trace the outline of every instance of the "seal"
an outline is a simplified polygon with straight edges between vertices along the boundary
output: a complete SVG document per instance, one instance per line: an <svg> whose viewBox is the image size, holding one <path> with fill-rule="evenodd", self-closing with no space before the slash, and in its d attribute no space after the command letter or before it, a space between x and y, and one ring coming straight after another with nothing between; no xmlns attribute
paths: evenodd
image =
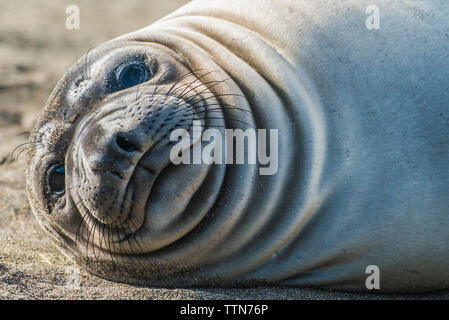
<svg viewBox="0 0 449 320"><path fill-rule="evenodd" d="M435 290L449 287L449 148L449 95L448 6L442 1L376 1L380 11L379 29L366 28L368 1L352 0L283 1L195 0L148 27L107 42L88 52L65 74L50 97L32 133L26 168L27 186L31 207L39 222L64 252L91 273L111 280L158 286L249 286L265 284L326 287L348 290L366 290L368 266L376 265L380 273L380 290L400 292ZM169 152L177 143L169 138L175 129L192 130L196 121L204 129L278 129L278 168L274 174L260 175L261 164L173 164ZM185 148L196 147L193 139Z"/></svg>

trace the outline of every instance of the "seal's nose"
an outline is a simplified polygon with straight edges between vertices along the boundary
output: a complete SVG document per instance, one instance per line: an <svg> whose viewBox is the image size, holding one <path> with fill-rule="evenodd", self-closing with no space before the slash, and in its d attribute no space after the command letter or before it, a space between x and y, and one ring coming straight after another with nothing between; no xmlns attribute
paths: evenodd
<svg viewBox="0 0 449 320"><path fill-rule="evenodd" d="M118 131L101 124L97 124L88 131L81 146L87 165L96 175L102 176L109 173L114 173L116 176L125 178L131 174L136 163L141 156L144 149L144 143L142 135L139 130L134 130L126 131L122 130Z"/></svg>
<svg viewBox="0 0 449 320"><path fill-rule="evenodd" d="M116 145L123 151L127 153L133 153L137 151L141 151L141 147L137 139L135 139L135 136L125 133L120 132L116 134L115 139Z"/></svg>

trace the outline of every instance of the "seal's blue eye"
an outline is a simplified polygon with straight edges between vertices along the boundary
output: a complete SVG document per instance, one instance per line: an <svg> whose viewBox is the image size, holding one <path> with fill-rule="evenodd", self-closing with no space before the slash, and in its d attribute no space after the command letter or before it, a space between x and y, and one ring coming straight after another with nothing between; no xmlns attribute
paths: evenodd
<svg viewBox="0 0 449 320"><path fill-rule="evenodd" d="M144 63L140 62L136 62L123 66L117 70L117 80L119 85L123 88L128 88L140 84L149 80L150 73L147 67Z"/></svg>
<svg viewBox="0 0 449 320"><path fill-rule="evenodd" d="M60 195L64 194L65 190L65 166L60 164L54 164L49 170L49 183L50 191L52 195L60 196Z"/></svg>

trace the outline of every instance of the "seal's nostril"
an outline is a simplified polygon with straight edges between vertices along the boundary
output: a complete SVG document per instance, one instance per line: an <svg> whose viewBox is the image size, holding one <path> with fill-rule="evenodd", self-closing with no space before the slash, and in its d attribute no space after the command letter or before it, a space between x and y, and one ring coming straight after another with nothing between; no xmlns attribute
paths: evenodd
<svg viewBox="0 0 449 320"><path fill-rule="evenodd" d="M120 134L117 134L116 137L116 142L118 147L125 151L129 153L136 151L140 151L139 150L138 146L134 145L136 144L128 138Z"/></svg>

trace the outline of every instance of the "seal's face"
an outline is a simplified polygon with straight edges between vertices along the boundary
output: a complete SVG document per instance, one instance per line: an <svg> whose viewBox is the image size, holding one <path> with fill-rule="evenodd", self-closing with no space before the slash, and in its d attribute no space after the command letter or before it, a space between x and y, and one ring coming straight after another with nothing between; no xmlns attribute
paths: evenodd
<svg viewBox="0 0 449 320"><path fill-rule="evenodd" d="M206 165L173 165L170 160L170 151L175 142L170 140L170 133L177 128L192 129L193 120L201 120L205 127L220 120L215 99L210 90L211 84L197 75L172 51L156 44L126 43L104 45L90 52L68 71L51 96L31 137L33 145L27 159L27 184L33 210L41 223L54 237L58 243L76 258L83 260L94 259L96 263L117 261L116 256L136 255L156 250L172 243L192 230L204 216L219 190L218 179L201 189L211 167ZM192 197L202 193L205 200L193 208L190 204ZM212 108L215 115L207 117ZM202 70L203 76L209 72Z"/></svg>

